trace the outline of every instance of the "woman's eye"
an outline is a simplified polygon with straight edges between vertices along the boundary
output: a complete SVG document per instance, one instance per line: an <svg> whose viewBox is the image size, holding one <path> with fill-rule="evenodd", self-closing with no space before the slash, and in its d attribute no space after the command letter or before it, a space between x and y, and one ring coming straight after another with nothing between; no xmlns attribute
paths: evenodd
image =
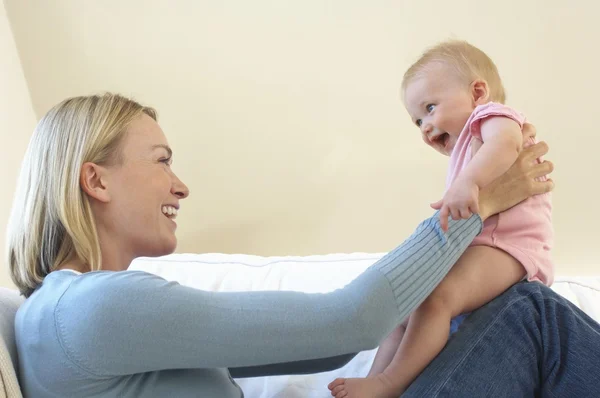
<svg viewBox="0 0 600 398"><path fill-rule="evenodd" d="M169 165L171 165L172 161L172 158L163 158L159 160L161 161L159 162Z"/></svg>
<svg viewBox="0 0 600 398"><path fill-rule="evenodd" d="M435 108L435 105L433 104L428 104L426 107L427 112L431 113Z"/></svg>
<svg viewBox="0 0 600 398"><path fill-rule="evenodd" d="M417 119L415 122L415 124L419 127L421 127L422 121L421 119Z"/></svg>

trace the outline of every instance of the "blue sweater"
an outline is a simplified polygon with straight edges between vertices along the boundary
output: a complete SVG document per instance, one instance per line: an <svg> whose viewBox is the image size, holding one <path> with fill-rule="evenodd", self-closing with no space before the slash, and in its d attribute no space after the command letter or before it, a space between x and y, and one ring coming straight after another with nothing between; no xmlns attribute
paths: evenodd
<svg viewBox="0 0 600 398"><path fill-rule="evenodd" d="M208 292L184 286L141 271L97 271L80 275L66 270L52 272L18 311L15 324L19 359L20 383L26 397L168 397L241 398L244 394L232 378L276 374L321 372L342 366L357 352L375 348L385 336L427 297L482 228L482 223L478 215L463 221L451 221L449 232L445 234L440 230L437 215L422 223L411 237L372 266L345 287L326 294L277 291L253 292Z"/></svg>

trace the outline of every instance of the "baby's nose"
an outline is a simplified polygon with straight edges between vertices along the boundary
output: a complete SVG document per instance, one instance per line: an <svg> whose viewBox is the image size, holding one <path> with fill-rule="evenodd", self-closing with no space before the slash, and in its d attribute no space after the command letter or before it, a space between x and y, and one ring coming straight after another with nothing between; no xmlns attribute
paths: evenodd
<svg viewBox="0 0 600 398"><path fill-rule="evenodd" d="M433 129L432 125L428 123L422 125L422 133L427 136L429 136L430 135Z"/></svg>

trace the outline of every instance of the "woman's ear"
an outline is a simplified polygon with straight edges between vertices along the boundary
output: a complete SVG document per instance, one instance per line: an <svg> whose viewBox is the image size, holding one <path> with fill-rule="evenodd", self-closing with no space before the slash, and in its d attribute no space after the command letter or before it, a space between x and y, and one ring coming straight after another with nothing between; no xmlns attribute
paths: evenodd
<svg viewBox="0 0 600 398"><path fill-rule="evenodd" d="M107 175L107 170L104 168L94 163L87 162L82 165L80 176L80 184L83 191L89 196L101 202L106 203L110 201L110 196L106 185Z"/></svg>
<svg viewBox="0 0 600 398"><path fill-rule="evenodd" d="M482 79L475 79L471 84L471 92L474 104L477 105L481 105L489 102L489 87L486 81Z"/></svg>

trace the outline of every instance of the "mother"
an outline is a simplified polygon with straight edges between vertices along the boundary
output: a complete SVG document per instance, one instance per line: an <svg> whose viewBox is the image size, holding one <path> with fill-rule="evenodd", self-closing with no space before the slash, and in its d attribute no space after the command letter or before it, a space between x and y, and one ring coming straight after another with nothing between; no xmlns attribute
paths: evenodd
<svg viewBox="0 0 600 398"><path fill-rule="evenodd" d="M544 143L525 151L510 172L481 192L480 215L452 223L447 234L442 233L435 216L423 222L410 238L342 289L326 294L283 292L214 293L189 288L143 272L126 270L133 259L140 256L157 256L172 253L176 247L175 220L181 201L189 195L188 187L171 170L172 153L153 110L116 94L71 98L54 107L38 124L24 159L8 231L9 264L13 280L27 299L15 318L20 378L25 397L242 397L243 393L231 377L323 371L341 366L357 352L373 348L432 291L481 228L483 219L535 194L551 190L552 183L537 183L534 178L552 171L550 162L534 166L532 160L546 152ZM515 372L515 360L523 377L495 390L494 396L556 388L554 396L565 390L582 397L580 379L592 370L583 361L591 355L600 356L599 341L583 346L577 339L598 336L599 326L545 287L522 283L474 314L458 335L470 336L457 346L456 341L425 371L406 395L429 396L444 394L450 387L453 396L483 396L482 386ZM498 368L489 364L501 354L505 359ZM489 338L490 324L499 338ZM556 328L569 322L568 330Z"/></svg>

